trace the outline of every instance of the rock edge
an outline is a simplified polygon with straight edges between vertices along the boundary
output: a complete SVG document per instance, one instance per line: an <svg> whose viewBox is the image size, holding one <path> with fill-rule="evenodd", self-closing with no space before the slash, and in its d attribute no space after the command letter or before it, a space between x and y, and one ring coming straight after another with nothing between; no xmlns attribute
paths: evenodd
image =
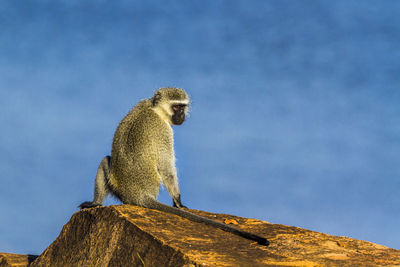
<svg viewBox="0 0 400 267"><path fill-rule="evenodd" d="M365 241L330 235L295 227L276 224L224 214L215 214L201 211L189 210L194 213L214 219L218 221L231 224L235 227L266 237L271 243L268 247L259 245L254 242L206 225L195 223L171 214L130 205L118 205L94 208L76 212L64 227L57 238L30 266L400 266L400 251ZM28 266L28 256L12 254L21 261L21 265L3 265L12 257L0 255L0 266Z"/></svg>

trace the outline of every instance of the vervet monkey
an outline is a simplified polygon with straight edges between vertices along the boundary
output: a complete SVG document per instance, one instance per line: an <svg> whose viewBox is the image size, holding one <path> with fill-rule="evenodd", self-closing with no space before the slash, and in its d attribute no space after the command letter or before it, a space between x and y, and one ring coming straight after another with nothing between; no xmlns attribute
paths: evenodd
<svg viewBox="0 0 400 267"><path fill-rule="evenodd" d="M152 98L143 100L136 105L125 117L120 123L114 135L111 156L104 157L100 164L96 175L93 201L80 204L81 209L93 207L102 205L103 201L107 194L111 193L121 200L125 204L131 204L175 214L193 221L204 223L255 241L263 245L270 244L265 238L246 232L216 221L182 210L186 206L182 206L175 162L173 131L171 125L180 125L184 122L190 102L189 97L183 89L169 87L158 89ZM172 198L174 207L169 206L157 201L159 188L162 182L165 186Z"/></svg>

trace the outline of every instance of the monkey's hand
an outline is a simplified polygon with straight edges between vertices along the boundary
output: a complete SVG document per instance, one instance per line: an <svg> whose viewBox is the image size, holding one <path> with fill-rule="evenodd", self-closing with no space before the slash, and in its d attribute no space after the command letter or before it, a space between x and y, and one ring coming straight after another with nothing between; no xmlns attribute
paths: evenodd
<svg viewBox="0 0 400 267"><path fill-rule="evenodd" d="M181 203L181 198L179 194L178 197L173 199L173 206L176 208L188 208Z"/></svg>
<svg viewBox="0 0 400 267"><path fill-rule="evenodd" d="M176 208L187 208L187 207L181 204L177 205L174 201L174 205L172 205Z"/></svg>

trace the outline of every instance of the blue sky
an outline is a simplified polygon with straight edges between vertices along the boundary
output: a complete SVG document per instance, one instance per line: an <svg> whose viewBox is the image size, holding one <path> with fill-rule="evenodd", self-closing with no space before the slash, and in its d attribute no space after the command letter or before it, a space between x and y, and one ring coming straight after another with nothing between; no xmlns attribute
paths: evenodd
<svg viewBox="0 0 400 267"><path fill-rule="evenodd" d="M0 252L40 254L57 236L81 202L92 198L94 176L100 159L110 152L113 133L122 117L141 99L150 97L158 87L174 86L186 89L193 100L190 119L183 125L174 128L178 166L183 203L191 208L248 217L361 239L400 249L400 201L399 197L400 179L400 1L175 1L167 3L156 1L4 1L0 7L0 169L2 173L0 236ZM166 191L162 188L159 199L167 204L172 203ZM119 203L108 199L107 204Z"/></svg>

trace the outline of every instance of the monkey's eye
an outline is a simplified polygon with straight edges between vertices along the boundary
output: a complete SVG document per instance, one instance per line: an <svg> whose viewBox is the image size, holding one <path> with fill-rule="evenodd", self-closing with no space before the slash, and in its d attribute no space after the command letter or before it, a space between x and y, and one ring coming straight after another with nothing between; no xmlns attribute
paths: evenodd
<svg viewBox="0 0 400 267"><path fill-rule="evenodd" d="M173 105L172 108L174 111L178 111L184 109L185 107L185 105L179 104L175 105Z"/></svg>

